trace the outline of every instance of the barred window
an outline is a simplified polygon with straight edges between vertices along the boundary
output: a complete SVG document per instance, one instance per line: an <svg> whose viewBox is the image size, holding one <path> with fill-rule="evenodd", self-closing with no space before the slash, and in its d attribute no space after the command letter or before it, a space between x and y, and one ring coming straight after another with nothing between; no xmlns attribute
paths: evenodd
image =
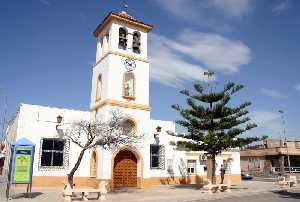
<svg viewBox="0 0 300 202"><path fill-rule="evenodd" d="M163 145L150 144L150 165L151 169L164 169L165 167L165 150Z"/></svg>
<svg viewBox="0 0 300 202"><path fill-rule="evenodd" d="M40 168L64 168L67 161L67 156L66 141L65 139L55 138L43 138L41 142L41 147L40 164Z"/></svg>
<svg viewBox="0 0 300 202"><path fill-rule="evenodd" d="M187 172L189 175L197 173L196 172L196 160L187 160Z"/></svg>

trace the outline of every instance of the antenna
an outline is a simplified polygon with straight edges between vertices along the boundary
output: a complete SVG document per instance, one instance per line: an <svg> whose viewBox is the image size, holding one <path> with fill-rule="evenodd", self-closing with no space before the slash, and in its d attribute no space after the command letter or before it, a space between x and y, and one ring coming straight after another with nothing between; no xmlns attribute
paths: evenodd
<svg viewBox="0 0 300 202"><path fill-rule="evenodd" d="M212 82L211 84L212 80L211 77L212 79L212 77L215 73L213 71L210 70L206 71L203 73L205 77L206 75L208 79L208 86L210 90L211 93L212 91Z"/></svg>
<svg viewBox="0 0 300 202"><path fill-rule="evenodd" d="M2 132L0 136L0 140L4 138L5 136L5 128L7 120L6 121L7 111L7 96L6 96L4 91L3 88L0 88L0 91L1 89L3 94L4 100L3 98L4 102L4 106L3 119L1 123L2 125Z"/></svg>
<svg viewBox="0 0 300 202"><path fill-rule="evenodd" d="M123 8L124 12L126 12L127 14L128 10L128 3L127 5L126 1L122 1L124 2L121 4L123 4Z"/></svg>

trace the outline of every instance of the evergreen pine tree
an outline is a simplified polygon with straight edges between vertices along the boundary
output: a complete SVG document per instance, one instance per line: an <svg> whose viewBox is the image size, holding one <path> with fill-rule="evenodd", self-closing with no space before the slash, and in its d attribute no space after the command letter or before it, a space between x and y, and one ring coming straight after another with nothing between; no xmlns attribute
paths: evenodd
<svg viewBox="0 0 300 202"><path fill-rule="evenodd" d="M212 162L211 178L213 183L216 183L216 156L222 152L222 151L247 145L255 141L259 141L267 137L241 137L241 134L257 126L255 123L248 123L251 119L246 115L250 112L246 109L252 104L249 102L245 102L235 107L229 106L229 102L232 96L243 88L244 86L229 82L224 85L224 89L219 91L214 91L210 85L207 87L201 84L194 84L195 93L191 93L190 91L186 90L179 92L187 97L186 101L188 108L184 108L178 105L174 105L171 107L180 112L182 119L175 122L187 129L187 133L183 134L173 134L176 136L185 138L185 140L179 141L176 143L179 148L183 148L195 151L206 151L207 156Z"/></svg>

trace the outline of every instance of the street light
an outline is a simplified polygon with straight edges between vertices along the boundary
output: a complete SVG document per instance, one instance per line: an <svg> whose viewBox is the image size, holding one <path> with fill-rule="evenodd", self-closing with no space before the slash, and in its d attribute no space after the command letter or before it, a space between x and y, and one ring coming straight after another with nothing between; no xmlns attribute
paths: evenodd
<svg viewBox="0 0 300 202"><path fill-rule="evenodd" d="M288 165L289 172L291 175L290 161L288 148L286 135L285 122L284 116L284 112L283 110L279 110L277 111L281 114L282 124L283 130L283 134L284 140L285 138L284 144L286 148L287 153ZM280 134L280 148L282 144L281 136Z"/></svg>

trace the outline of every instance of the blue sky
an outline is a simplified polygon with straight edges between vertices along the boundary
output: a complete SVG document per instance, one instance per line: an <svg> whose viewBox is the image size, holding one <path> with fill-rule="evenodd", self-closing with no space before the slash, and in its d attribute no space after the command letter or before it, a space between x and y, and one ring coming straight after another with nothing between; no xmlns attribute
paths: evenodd
<svg viewBox="0 0 300 202"><path fill-rule="evenodd" d="M246 85L245 89L234 97L232 104L236 104L242 101L251 101L250 115L259 127L249 133L256 135L265 134L277 138L283 129L278 109L284 110L288 137L293 138L300 138L299 114L300 110L298 104L300 100L300 46L300 12L300 2L295 0L150 0L142 1L128 0L129 14L155 27L149 37L149 51L151 62L150 102L152 109L152 119L176 120L179 116L170 106L175 103L184 104L184 98L177 92L184 87L189 89L194 81L203 81L203 71L210 69L216 72L216 86L221 87L223 82L232 81ZM24 103L88 110L90 98L91 78L91 67L95 60L96 40L91 34L108 12L121 10L122 1L112 0L1 0L0 5L0 107L1 120L4 114L4 97L8 100L8 117L13 117L19 104Z"/></svg>

